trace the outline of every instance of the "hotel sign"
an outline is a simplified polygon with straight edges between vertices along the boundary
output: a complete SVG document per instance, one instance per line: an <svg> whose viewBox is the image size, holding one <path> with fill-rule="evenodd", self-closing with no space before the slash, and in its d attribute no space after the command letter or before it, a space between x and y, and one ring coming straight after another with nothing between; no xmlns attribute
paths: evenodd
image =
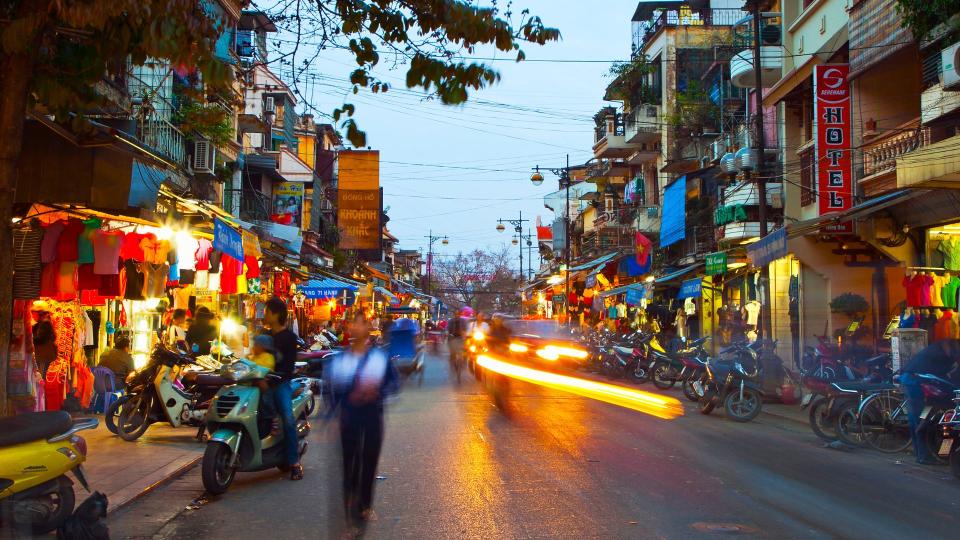
<svg viewBox="0 0 960 540"><path fill-rule="evenodd" d="M853 186L851 149L851 129L852 101L850 88L847 78L849 70L848 64L828 64L814 66L814 119L815 127L817 195L819 202L819 211L820 215L845 211L852 207ZM851 222L846 222L824 228L824 232L840 233L852 231Z"/></svg>

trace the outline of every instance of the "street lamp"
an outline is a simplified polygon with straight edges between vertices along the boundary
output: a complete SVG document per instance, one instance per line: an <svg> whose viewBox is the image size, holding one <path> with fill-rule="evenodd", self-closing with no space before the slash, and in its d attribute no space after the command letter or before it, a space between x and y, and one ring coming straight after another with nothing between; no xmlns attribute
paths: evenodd
<svg viewBox="0 0 960 540"><path fill-rule="evenodd" d="M534 186L539 186L543 183L544 179L543 175L539 172L539 168L535 167L534 173L531 175L530 180Z"/></svg>
<svg viewBox="0 0 960 540"><path fill-rule="evenodd" d="M514 245L518 245L519 243L518 239L515 237L514 236L511 243Z"/></svg>
<svg viewBox="0 0 960 540"><path fill-rule="evenodd" d="M502 224L504 223L498 223L496 230L501 233L505 231L505 226Z"/></svg>
<svg viewBox="0 0 960 540"><path fill-rule="evenodd" d="M570 168L569 153L566 157L566 167L554 169L545 169L558 176L560 189L565 189L566 203L564 215L565 234L564 237L565 244L564 253L564 263L563 267L568 269L570 265L570 190L571 180L569 174ZM568 325L570 320L570 311L569 300L570 292L569 273L564 273L565 289L564 303L566 307L566 313L565 318ZM531 182L535 185L539 185L543 182L543 177L538 166L534 166L534 172L531 176Z"/></svg>
<svg viewBox="0 0 960 540"><path fill-rule="evenodd" d="M445 236L442 240L442 245L449 245L449 239L446 237Z"/></svg>

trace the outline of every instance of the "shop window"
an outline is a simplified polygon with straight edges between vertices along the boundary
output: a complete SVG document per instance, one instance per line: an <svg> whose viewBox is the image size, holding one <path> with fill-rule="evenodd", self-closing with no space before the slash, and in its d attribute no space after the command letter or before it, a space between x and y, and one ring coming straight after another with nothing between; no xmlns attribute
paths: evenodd
<svg viewBox="0 0 960 540"><path fill-rule="evenodd" d="M800 196L801 206L807 206L814 203L816 199L815 185L814 180L815 177L813 151L813 146L800 153Z"/></svg>

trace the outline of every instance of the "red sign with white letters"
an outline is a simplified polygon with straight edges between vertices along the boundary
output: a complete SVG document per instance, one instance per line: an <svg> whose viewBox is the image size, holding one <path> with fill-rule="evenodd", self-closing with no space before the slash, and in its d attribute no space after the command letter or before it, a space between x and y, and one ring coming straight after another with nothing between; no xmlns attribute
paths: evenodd
<svg viewBox="0 0 960 540"><path fill-rule="evenodd" d="M814 110L815 118L817 194L819 202L819 211L820 215L844 211L852 207L853 189L851 149L851 126L852 104L850 87L847 78L850 67L846 64L828 64L814 66ZM852 231L852 223L846 222L824 228L824 232L842 233Z"/></svg>

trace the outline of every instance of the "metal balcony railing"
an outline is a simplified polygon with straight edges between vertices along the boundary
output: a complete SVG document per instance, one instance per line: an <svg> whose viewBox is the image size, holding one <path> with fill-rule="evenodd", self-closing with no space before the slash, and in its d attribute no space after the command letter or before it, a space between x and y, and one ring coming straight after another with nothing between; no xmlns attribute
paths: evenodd
<svg viewBox="0 0 960 540"><path fill-rule="evenodd" d="M166 120L149 117L139 122L139 131L138 136L144 144L157 151L180 167L187 168L188 164L187 159L185 138L183 132Z"/></svg>
<svg viewBox="0 0 960 540"><path fill-rule="evenodd" d="M240 201L240 218L245 221L270 221L270 200L264 195L247 191L243 191Z"/></svg>
<svg viewBox="0 0 960 540"><path fill-rule="evenodd" d="M634 22L633 35L633 54L639 54L646 42L662 29L669 26L732 26L745 17L747 13L740 9L732 8L707 8L695 10L688 9L670 10L665 9L656 12L649 21Z"/></svg>
<svg viewBox="0 0 960 540"><path fill-rule="evenodd" d="M623 136L625 132L624 114L620 113L607 115L607 116L602 123L595 128L595 143L600 141L610 135L619 136Z"/></svg>
<svg viewBox="0 0 960 540"><path fill-rule="evenodd" d="M896 159L910 152L927 145L931 143L931 133L929 128L921 127L919 117L880 136L863 145L863 176L867 177L890 170L896 167Z"/></svg>

